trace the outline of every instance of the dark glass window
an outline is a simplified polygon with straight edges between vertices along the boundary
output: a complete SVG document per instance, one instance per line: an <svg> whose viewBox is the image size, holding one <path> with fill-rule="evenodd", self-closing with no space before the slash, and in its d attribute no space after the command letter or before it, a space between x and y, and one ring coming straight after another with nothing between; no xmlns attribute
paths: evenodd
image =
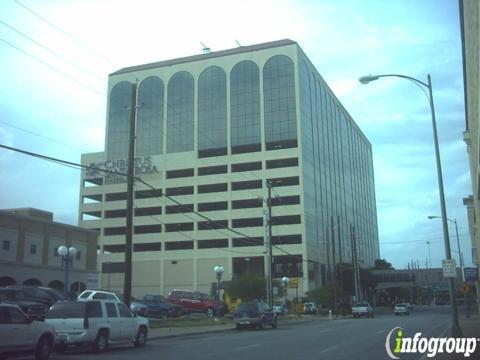
<svg viewBox="0 0 480 360"><path fill-rule="evenodd" d="M278 225L297 224L301 224L301 216L299 215L288 215L286 216L273 216L272 219L272 225Z"/></svg>
<svg viewBox="0 0 480 360"><path fill-rule="evenodd" d="M299 204L300 204L300 196L296 195L292 195L294 196L283 196L275 198L272 198L272 206L292 205Z"/></svg>
<svg viewBox="0 0 480 360"><path fill-rule="evenodd" d="M228 239L212 239L210 240L200 240L197 242L199 250L200 249L219 248L224 248L228 247Z"/></svg>
<svg viewBox="0 0 480 360"><path fill-rule="evenodd" d="M194 209L193 204L183 204L181 205L172 205L166 206L166 214L186 213L190 213L194 211Z"/></svg>
<svg viewBox="0 0 480 360"><path fill-rule="evenodd" d="M232 191L248 189L257 189L262 188L262 180L250 180L246 181L232 182Z"/></svg>
<svg viewBox="0 0 480 360"><path fill-rule="evenodd" d="M133 250L136 252L140 252L157 251L161 251L161 243L159 242L156 242L152 243L139 243L133 244Z"/></svg>
<svg viewBox="0 0 480 360"><path fill-rule="evenodd" d="M86 303L86 307L87 317L90 318L102 318L102 314L101 303L98 301L90 301Z"/></svg>
<svg viewBox="0 0 480 360"><path fill-rule="evenodd" d="M276 245L295 244L301 244L302 242L302 236L299 234L295 235L286 235L276 236L272 236L272 243Z"/></svg>
<svg viewBox="0 0 480 360"><path fill-rule="evenodd" d="M119 192L117 193L109 193L105 195L105 201L119 201L126 200L127 198L127 193L125 192Z"/></svg>
<svg viewBox="0 0 480 360"><path fill-rule="evenodd" d="M263 205L262 200L260 199L246 199L244 200L233 200L232 203L232 209L255 208L262 207Z"/></svg>
<svg viewBox="0 0 480 360"><path fill-rule="evenodd" d="M228 227L228 220L216 220L212 221L208 221L198 222L197 225L198 230L206 230L219 229L223 229Z"/></svg>
<svg viewBox="0 0 480 360"><path fill-rule="evenodd" d="M299 177L297 176L291 176L293 177L288 177L276 178L268 179L268 181L270 181L273 187L289 186L298 185L299 185Z"/></svg>
<svg viewBox="0 0 480 360"><path fill-rule="evenodd" d="M166 194L169 196L188 195L193 194L194 192L194 187L192 186L184 186L182 187L177 187L167 188L166 190Z"/></svg>
<svg viewBox="0 0 480 360"><path fill-rule="evenodd" d="M214 184L210 184L202 185L198 185L198 193L204 193L221 192L228 191L228 184L226 183L218 183Z"/></svg>
<svg viewBox="0 0 480 360"><path fill-rule="evenodd" d="M277 55L270 58L266 63L263 70L264 112L265 138L267 150L293 146L293 140L296 146L297 132L295 94L295 78L293 62L290 58L284 55Z"/></svg>
<svg viewBox="0 0 480 360"><path fill-rule="evenodd" d="M198 174L199 176L216 174L220 174L227 173L228 171L228 166L226 165L219 165L217 166L210 166L198 168Z"/></svg>
<svg viewBox="0 0 480 360"><path fill-rule="evenodd" d="M302 255L294 255L274 256L273 263L273 267L272 276L279 278L284 276L291 277L303 277Z"/></svg>
<svg viewBox="0 0 480 360"><path fill-rule="evenodd" d="M165 250L188 250L193 249L194 245L193 241L176 241L174 242L165 242Z"/></svg>
<svg viewBox="0 0 480 360"><path fill-rule="evenodd" d="M169 81L168 85L167 104L167 124L166 149L167 153L172 153L188 151L193 151L194 139L194 80L191 74L185 71L181 71L173 75Z"/></svg>
<svg viewBox="0 0 480 360"><path fill-rule="evenodd" d="M232 242L233 247L238 247L257 246L262 246L264 245L264 241L263 237L251 237L247 238L234 238Z"/></svg>
<svg viewBox="0 0 480 360"><path fill-rule="evenodd" d="M228 210L228 203L229 202L226 201L222 202L215 202L203 203L199 203L197 206L198 211L202 211L204 212L209 211Z"/></svg>
<svg viewBox="0 0 480 360"><path fill-rule="evenodd" d="M193 177L194 175L194 171L193 167L188 169L170 170L166 172L166 178L169 179L176 178Z"/></svg>
<svg viewBox="0 0 480 360"><path fill-rule="evenodd" d="M126 209L119 209L115 210L106 210L104 214L105 214L105 218L119 218L126 217Z"/></svg>
<svg viewBox="0 0 480 360"><path fill-rule="evenodd" d="M260 99L260 92L259 71L258 67L254 62L246 60L238 63L232 68L230 75L230 100L231 122L231 145L233 154L238 153L261 151Z"/></svg>
<svg viewBox="0 0 480 360"><path fill-rule="evenodd" d="M105 252L116 253L121 253L125 252L125 245L123 244L115 244L111 245L105 245L104 244L103 249Z"/></svg>
<svg viewBox="0 0 480 360"><path fill-rule="evenodd" d="M199 157L218 156L227 154L227 106L226 75L224 70L217 66L210 66L201 73L198 82L198 151Z"/></svg>
<svg viewBox="0 0 480 360"><path fill-rule="evenodd" d="M102 264L102 273L124 273L125 271L125 263L123 262L105 262L103 263Z"/></svg>
<svg viewBox="0 0 480 360"><path fill-rule="evenodd" d="M174 223L166 224L166 232L170 232L187 231L193 231L194 226L192 222L185 222L183 223Z"/></svg>
<svg viewBox="0 0 480 360"><path fill-rule="evenodd" d="M117 315L117 310L115 304L116 303L107 303L109 302L105 303L107 313L107 317L110 318L115 318L119 315Z"/></svg>
<svg viewBox="0 0 480 360"><path fill-rule="evenodd" d="M231 171L234 172L241 172L248 171L261 170L262 168L262 163L263 162L260 161L256 162L250 162L246 163L232 164L231 167Z"/></svg>
<svg viewBox="0 0 480 360"><path fill-rule="evenodd" d="M126 305L122 303L116 303L120 316L120 317L125 318L131 318L132 316L132 314Z"/></svg>
<svg viewBox="0 0 480 360"><path fill-rule="evenodd" d="M266 168L269 169L277 168L292 167L298 166L298 158L284 158L286 159L281 159L267 160L266 163Z"/></svg>
<svg viewBox="0 0 480 360"><path fill-rule="evenodd" d="M162 189L152 189L150 190L141 190L135 191L135 197L136 199L153 198L161 197L162 195Z"/></svg>
<svg viewBox="0 0 480 360"><path fill-rule="evenodd" d="M134 226L134 233L137 234L141 234L158 233L162 232L162 225L160 224L156 224L152 225L140 225Z"/></svg>
<svg viewBox="0 0 480 360"><path fill-rule="evenodd" d="M155 76L150 76L143 80L138 87L138 102L141 106L137 109L136 156L143 156L163 153L163 134L164 112L164 84L162 80Z"/></svg>
<svg viewBox="0 0 480 360"><path fill-rule="evenodd" d="M93 178L85 179L84 182L84 187L89 187L88 184L95 186L95 185L100 186L98 185L103 185L104 180L101 176L101 178Z"/></svg>
<svg viewBox="0 0 480 360"><path fill-rule="evenodd" d="M263 226L263 218L244 218L242 219L233 219L232 222L232 226L233 228L250 227L259 227Z"/></svg>
<svg viewBox="0 0 480 360"><path fill-rule="evenodd" d="M162 213L162 207L160 206L156 206L158 207L154 207L136 208L134 209L135 213L135 216L144 216L161 215Z"/></svg>
<svg viewBox="0 0 480 360"><path fill-rule="evenodd" d="M126 227L112 227L108 228L103 228L104 236L115 235L125 235L126 233Z"/></svg>
<svg viewBox="0 0 480 360"><path fill-rule="evenodd" d="M133 92L134 88L132 83L125 81L121 81L113 86L110 92L109 100L108 119L108 128L106 148L106 155L108 159L123 159L127 157L128 147L128 139L129 127L130 111L124 108L133 105L134 101Z"/></svg>

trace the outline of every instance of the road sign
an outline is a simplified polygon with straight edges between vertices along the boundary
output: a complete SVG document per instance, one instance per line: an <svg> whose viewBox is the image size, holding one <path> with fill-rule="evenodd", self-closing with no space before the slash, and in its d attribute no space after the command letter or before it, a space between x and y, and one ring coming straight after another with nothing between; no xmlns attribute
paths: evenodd
<svg viewBox="0 0 480 360"><path fill-rule="evenodd" d="M463 270L463 280L466 282L474 282L479 281L479 276L478 267L464 267Z"/></svg>
<svg viewBox="0 0 480 360"><path fill-rule="evenodd" d="M470 287L468 285L464 284L460 287L460 292L463 294L465 294L469 292L470 291Z"/></svg>
<svg viewBox="0 0 480 360"><path fill-rule="evenodd" d="M442 262L443 274L444 278L455 278L456 276L456 267L454 259L449 259L447 260L442 260Z"/></svg>
<svg viewBox="0 0 480 360"><path fill-rule="evenodd" d="M289 288L298 288L298 278L290 278L290 281L288 285Z"/></svg>

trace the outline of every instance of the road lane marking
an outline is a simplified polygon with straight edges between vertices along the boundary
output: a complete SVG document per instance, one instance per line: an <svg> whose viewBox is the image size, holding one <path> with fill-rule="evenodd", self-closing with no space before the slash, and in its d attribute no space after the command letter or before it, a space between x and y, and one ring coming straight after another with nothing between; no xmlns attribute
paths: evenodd
<svg viewBox="0 0 480 360"><path fill-rule="evenodd" d="M329 351L333 350L337 348L337 346L332 346L332 347L325 349L319 352L319 354L325 353Z"/></svg>
<svg viewBox="0 0 480 360"><path fill-rule="evenodd" d="M384 332L384 330L380 330L375 333L375 334L379 334Z"/></svg>
<svg viewBox="0 0 480 360"><path fill-rule="evenodd" d="M260 346L262 344L252 344L250 345L244 346L236 348L235 347L235 351L240 351L256 347Z"/></svg>

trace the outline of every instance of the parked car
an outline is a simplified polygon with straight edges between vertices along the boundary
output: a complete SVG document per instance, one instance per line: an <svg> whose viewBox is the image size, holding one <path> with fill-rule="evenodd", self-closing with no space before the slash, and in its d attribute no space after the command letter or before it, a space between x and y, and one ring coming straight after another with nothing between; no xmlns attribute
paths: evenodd
<svg viewBox="0 0 480 360"><path fill-rule="evenodd" d="M406 303L398 303L400 304L396 304L394 308L394 314L397 315L408 315L410 314L410 310L408 304Z"/></svg>
<svg viewBox="0 0 480 360"><path fill-rule="evenodd" d="M101 290L86 290L84 291L78 295L77 299L78 301L99 300L110 300L114 301L121 302L120 298L115 293Z"/></svg>
<svg viewBox="0 0 480 360"><path fill-rule="evenodd" d="M112 292L101 290L84 290L77 298L78 301L101 300L108 300L112 301L121 302L124 300L123 295ZM130 303L130 310L135 314L142 316L147 316L147 306L137 301L132 297Z"/></svg>
<svg viewBox="0 0 480 360"><path fill-rule="evenodd" d="M20 290L7 288L0 288L0 303L12 304L16 305L25 313L31 318L35 320L43 320L47 311L48 311L49 306L43 303L26 300L24 292Z"/></svg>
<svg viewBox="0 0 480 360"><path fill-rule="evenodd" d="M23 292L26 301L27 300L42 303L49 307L58 301L69 301L73 300L68 296L61 292L55 289L46 287L40 287L21 285L15 285L11 286L7 286L7 289L14 289Z"/></svg>
<svg viewBox="0 0 480 360"><path fill-rule="evenodd" d="M134 315L124 303L108 300L88 300L90 301L68 302L60 302L53 305L47 313L45 322L54 326L56 337L56 350L60 352L66 351L70 345L74 345L78 346L85 345L90 345L94 351L105 351L108 347L110 342L120 343L123 342L132 342L136 347L140 347L146 344L149 325L147 319Z"/></svg>
<svg viewBox="0 0 480 360"><path fill-rule="evenodd" d="M363 302L355 304L352 308L352 315L357 318L360 317L365 316L368 318L372 318L374 317L374 313L373 309L368 302Z"/></svg>
<svg viewBox="0 0 480 360"><path fill-rule="evenodd" d="M182 306L184 313L191 313L195 312L204 313L209 317L218 316L222 316L226 313L227 307L224 302L211 299L211 297L206 294L200 292L188 290L183 290L173 289L169 294L168 299L171 303L176 304Z"/></svg>
<svg viewBox="0 0 480 360"><path fill-rule="evenodd" d="M166 298L160 295L145 295L143 298L142 303L147 306L147 311L148 315L155 316L159 316L163 318L176 317L180 317L183 313L183 306L179 305L169 302Z"/></svg>
<svg viewBox="0 0 480 360"><path fill-rule="evenodd" d="M241 330L245 327L258 327L259 329L263 329L267 326L271 326L272 329L276 329L278 326L278 317L277 313L272 310L268 308L268 305L262 302L247 302L238 304L235 310L234 315L234 319L237 330Z"/></svg>
<svg viewBox="0 0 480 360"><path fill-rule="evenodd" d="M306 302L305 304L304 302L304 307L303 312L306 314L317 314L318 312L318 307L316 303L312 302Z"/></svg>
<svg viewBox="0 0 480 360"><path fill-rule="evenodd" d="M27 315L16 305L2 303L0 306L0 358L4 359L10 356L25 355L34 354L36 360L48 360L55 341L55 333L52 326L43 322L38 321L34 321Z"/></svg>
<svg viewBox="0 0 480 360"><path fill-rule="evenodd" d="M288 313L288 309L282 304L278 305L274 305L273 307L273 311L279 315L287 315Z"/></svg>

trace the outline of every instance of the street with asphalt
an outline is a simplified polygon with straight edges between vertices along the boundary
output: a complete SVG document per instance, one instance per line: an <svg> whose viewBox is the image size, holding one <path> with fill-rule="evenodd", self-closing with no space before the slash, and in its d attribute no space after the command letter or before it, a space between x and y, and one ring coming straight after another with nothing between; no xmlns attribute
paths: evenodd
<svg viewBox="0 0 480 360"><path fill-rule="evenodd" d="M278 329L237 331L230 325L179 332L169 333L168 329L151 331L149 342L145 348L137 349L130 345L111 346L107 353L95 354L83 349L62 354L54 354L50 359L57 360L98 359L133 359L137 360L166 359L193 359L198 360L227 359L231 360L250 359L272 360L317 359L389 359L385 347L386 336L396 326L402 327L407 336L411 336L420 331L424 337L448 337L448 327L451 322L451 315L447 307L426 307L416 310L409 316L395 316L389 311L376 314L375 318L354 319L350 317L333 320L314 316L297 320L281 321ZM401 354L400 359L422 359L422 354ZM480 359L480 348L469 358Z"/></svg>

